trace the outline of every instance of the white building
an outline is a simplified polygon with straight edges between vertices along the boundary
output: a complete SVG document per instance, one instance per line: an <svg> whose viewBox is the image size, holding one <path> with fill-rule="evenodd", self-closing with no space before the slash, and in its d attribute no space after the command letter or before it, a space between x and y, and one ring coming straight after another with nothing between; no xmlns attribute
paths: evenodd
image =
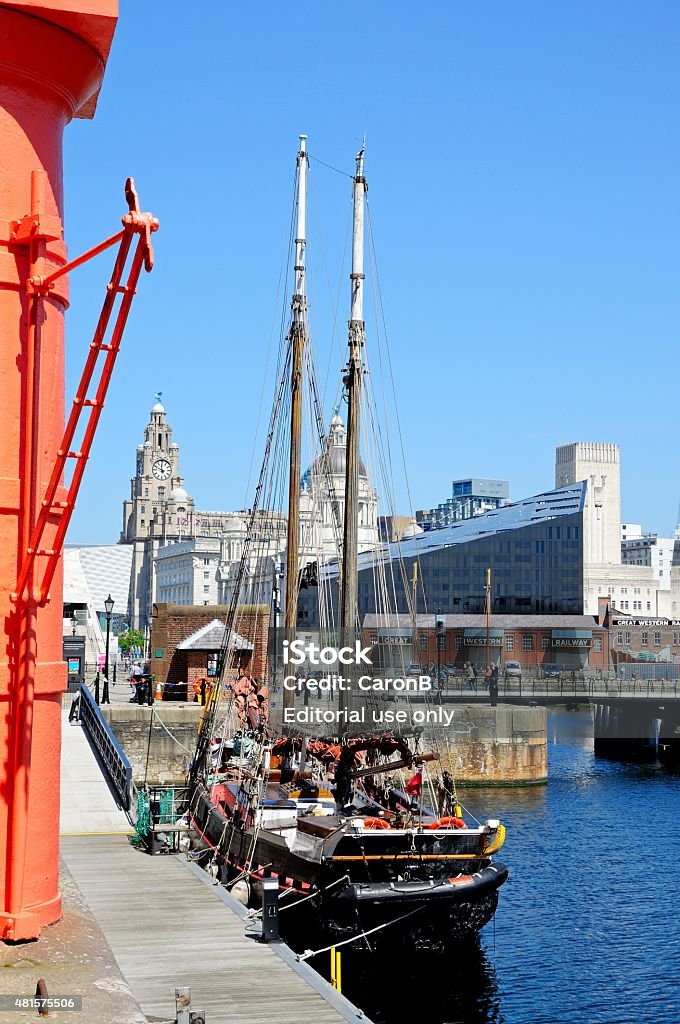
<svg viewBox="0 0 680 1024"><path fill-rule="evenodd" d="M621 539L622 543L627 540L632 539L636 539L642 537L642 528L641 524L621 523Z"/></svg>
<svg viewBox="0 0 680 1024"><path fill-rule="evenodd" d="M98 656L105 653L105 640L106 622L105 603L109 595L114 601L112 620L112 632L114 636L124 627L129 625L128 612L129 584L133 552L131 546L109 545L97 545L81 546L67 545L64 549L63 570L63 601L64 613L63 633L66 637L75 630L75 635L85 637L85 658L88 671L96 668ZM117 649L117 642L110 640L110 651L112 655Z"/></svg>
<svg viewBox="0 0 680 1024"><path fill-rule="evenodd" d="M663 591L650 564L639 565L623 561L620 486L620 454L618 444L580 442L560 446L556 449L555 480L556 487L587 480L583 522L583 614L598 614L598 597L610 596L615 607L622 611L649 614L657 616L670 614L670 591ZM637 532L638 524L625 524L627 538Z"/></svg>
<svg viewBox="0 0 680 1024"><path fill-rule="evenodd" d="M582 442L560 446L556 449L555 486L559 487L585 480L588 484L584 510L583 558L586 565L621 565L621 531L619 445L613 444Z"/></svg>
<svg viewBox="0 0 680 1024"><path fill-rule="evenodd" d="M651 567L661 590L670 590L671 582L671 570L673 562L674 538L666 537L660 537L656 534L639 534L641 536L622 539L622 562L627 565L646 566Z"/></svg>
<svg viewBox="0 0 680 1024"><path fill-rule="evenodd" d="M132 547L129 595L130 623L137 628L150 623L152 603L163 600L181 604L204 603L203 596L216 596L218 591L217 572L211 580L203 575L208 568L201 563L211 552L185 545L193 540L216 539L222 557L223 549L219 547L220 540L233 534L234 523L237 531L242 531L251 514L249 510L239 512L207 511L197 510L193 499L184 488L184 480L179 474L180 447L174 440L159 393L144 432L144 442L137 447L135 476L131 479L130 496L123 504L123 526L119 544ZM278 513L259 512L258 529L268 535L285 536L285 518ZM163 582L162 597L158 590L158 567L156 561L160 551L184 544L183 551L166 551L161 559ZM237 557L227 544L224 558ZM167 599L169 592L177 596ZM192 566L195 558L200 564Z"/></svg>
<svg viewBox="0 0 680 1024"><path fill-rule="evenodd" d="M184 605L213 605L218 603L218 574L220 559L221 543L219 539L207 537L199 537L181 541L161 547L157 552L154 560L156 601L160 603L170 603Z"/></svg>
<svg viewBox="0 0 680 1024"><path fill-rule="evenodd" d="M163 457L155 446L165 439L159 434L158 421L166 431L165 412L157 405L152 412L152 422L147 426L145 446L141 446L137 479L132 481L133 499L124 506L129 540L141 533L138 543L145 554L153 544L153 569L147 591L151 602L182 604L229 604L238 580L243 549L252 515L250 509L233 513L194 511L192 498L185 497L181 522L176 513L162 524L157 521L162 512L162 502L152 479L157 460ZM334 415L321 453L302 477L300 501L300 568L337 557L341 543L344 519L346 431L341 417ZM263 509L256 516L241 598L246 603L268 603L275 599L285 559L287 526L284 514ZM372 550L378 545L377 493L371 487L364 463L359 461L358 551ZM176 470L179 448L174 444L171 462L171 472ZM143 516L147 497L151 497L151 521ZM169 496L178 495L175 487Z"/></svg>
<svg viewBox="0 0 680 1024"><path fill-rule="evenodd" d="M314 561L337 558L342 544L345 505L346 427L337 412L331 419L329 433L324 441L322 451L303 476L300 504L300 549L301 567ZM375 549L378 544L378 497L370 482L363 460L359 458L358 545L359 552Z"/></svg>

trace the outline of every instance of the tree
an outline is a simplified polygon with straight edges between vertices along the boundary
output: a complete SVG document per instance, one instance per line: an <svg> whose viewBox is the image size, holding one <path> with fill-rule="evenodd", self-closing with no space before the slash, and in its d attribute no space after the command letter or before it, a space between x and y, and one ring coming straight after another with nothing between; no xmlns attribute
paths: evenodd
<svg viewBox="0 0 680 1024"><path fill-rule="evenodd" d="M145 636L143 631L136 629L129 629L118 636L118 646L120 651L124 654L129 654L135 647L143 652L145 640Z"/></svg>

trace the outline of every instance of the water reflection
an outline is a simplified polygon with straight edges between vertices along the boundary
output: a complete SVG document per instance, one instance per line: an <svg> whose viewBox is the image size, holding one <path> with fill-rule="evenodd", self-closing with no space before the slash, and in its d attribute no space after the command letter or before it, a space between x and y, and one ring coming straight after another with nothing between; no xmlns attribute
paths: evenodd
<svg viewBox="0 0 680 1024"><path fill-rule="evenodd" d="M420 1021L429 1024L504 1024L495 970L479 938L475 937L464 944L450 948L444 956L436 957L417 955L395 962L395 958L370 956L366 952L345 947L342 961L343 993L356 1005L360 1006L375 1024L396 1024L406 1020ZM314 963L315 968L328 977L321 964ZM492 926L485 932L492 935Z"/></svg>
<svg viewBox="0 0 680 1024"><path fill-rule="evenodd" d="M654 765L614 762L594 757L590 713L551 712L549 716L549 785L539 787L470 789L460 794L468 812L480 820L497 816L508 825L507 841L499 858L510 867L509 881L502 887L497 915L476 939L431 959L411 954L377 959L363 948L343 947L343 992L377 1024L401 1024L409 1019L424 1024L643 1024L677 1024L680 1019L680 920L673 856L680 795L680 777ZM310 963L327 976L329 957L326 953Z"/></svg>

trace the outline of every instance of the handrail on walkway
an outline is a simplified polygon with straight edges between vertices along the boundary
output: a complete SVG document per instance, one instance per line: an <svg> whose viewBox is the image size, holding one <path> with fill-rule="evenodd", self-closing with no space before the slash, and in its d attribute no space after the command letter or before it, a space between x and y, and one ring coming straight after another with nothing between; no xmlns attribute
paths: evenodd
<svg viewBox="0 0 680 1024"><path fill-rule="evenodd" d="M101 712L87 686L83 684L80 690L80 703L79 714L80 720L114 790L121 808L127 812L131 810L132 796L132 767L123 750Z"/></svg>

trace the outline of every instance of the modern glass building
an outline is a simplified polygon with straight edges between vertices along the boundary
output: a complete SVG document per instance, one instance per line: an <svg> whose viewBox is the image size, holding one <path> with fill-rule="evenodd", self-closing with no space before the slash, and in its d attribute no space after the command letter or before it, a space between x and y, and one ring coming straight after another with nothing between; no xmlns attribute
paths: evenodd
<svg viewBox="0 0 680 1024"><path fill-rule="evenodd" d="M425 530L445 528L461 520L470 518L501 507L508 502L509 494L509 485L507 481L472 478L457 480L452 482L452 496L434 509L422 509L416 511L416 522Z"/></svg>
<svg viewBox="0 0 680 1024"><path fill-rule="evenodd" d="M417 612L474 613L484 612L486 571L491 568L491 605L493 614L583 614L583 513L586 485L585 481L555 489L439 530L433 530L359 556L359 619L370 613L410 613L413 609L413 567L417 563ZM301 591L297 618L302 629L318 627L319 588L313 587ZM337 616L338 563L322 565L319 579Z"/></svg>

